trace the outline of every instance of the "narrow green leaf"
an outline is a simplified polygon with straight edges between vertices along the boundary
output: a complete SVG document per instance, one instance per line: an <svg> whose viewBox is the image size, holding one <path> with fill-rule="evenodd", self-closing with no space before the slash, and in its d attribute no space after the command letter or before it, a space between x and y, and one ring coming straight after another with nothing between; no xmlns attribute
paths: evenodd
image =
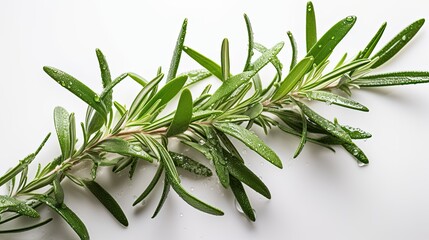
<svg viewBox="0 0 429 240"><path fill-rule="evenodd" d="M219 139L225 147L232 155L238 159L243 163L244 163L244 161L239 152L231 141L228 137L227 135L222 132L216 129L217 135Z"/></svg>
<svg viewBox="0 0 429 240"><path fill-rule="evenodd" d="M169 153L175 164L177 166L190 172L198 175L205 176L207 177L212 176L212 171L208 168L202 164L192 159L187 156L177 153L169 151Z"/></svg>
<svg viewBox="0 0 429 240"><path fill-rule="evenodd" d="M348 134L339 126L324 118L315 112L307 106L299 101L295 101L296 103L301 109L308 118L317 124L328 132L334 136L335 136L347 143L352 143L352 140Z"/></svg>
<svg viewBox="0 0 429 240"><path fill-rule="evenodd" d="M127 112L126 108L119 103L115 101L114 100L114 105L116 109L121 116L125 114Z"/></svg>
<svg viewBox="0 0 429 240"><path fill-rule="evenodd" d="M53 218L50 218L48 219L36 224L21 228L12 229L4 230L0 230L0 234L15 233L27 231L38 228L52 221Z"/></svg>
<svg viewBox="0 0 429 240"><path fill-rule="evenodd" d="M246 61L243 72L244 71L247 71L252 70L251 67L251 60L254 54L253 50L254 46L254 41L253 32L250 20L246 14L244 14L245 24L246 22L246 27L248 35L248 49Z"/></svg>
<svg viewBox="0 0 429 240"><path fill-rule="evenodd" d="M257 135L243 127L239 125L232 123L214 123L213 125L219 130L241 141L247 146L256 152L261 156L276 166L282 169L282 163L280 159L275 152L264 143Z"/></svg>
<svg viewBox="0 0 429 240"><path fill-rule="evenodd" d="M136 157L141 158L147 161L152 162L152 159L149 154L144 151L140 145L134 144L134 145L120 138L112 138L104 140L98 145L105 151L108 152L115 153L126 156Z"/></svg>
<svg viewBox="0 0 429 240"><path fill-rule="evenodd" d="M247 111L243 114L246 115L251 119L254 119L258 117L262 113L263 109L263 105L260 103L256 103L247 110L245 110Z"/></svg>
<svg viewBox="0 0 429 240"><path fill-rule="evenodd" d="M307 4L306 19L306 37L307 51L308 53L313 46L314 46L317 41L317 35L316 20L315 13L313 5L311 1L310 0Z"/></svg>
<svg viewBox="0 0 429 240"><path fill-rule="evenodd" d="M84 84L70 75L62 71L52 67L45 66L43 69L47 74L62 86L67 89L89 105L93 108L106 120L107 112L106 106L101 102L100 98L97 94Z"/></svg>
<svg viewBox="0 0 429 240"><path fill-rule="evenodd" d="M227 166L230 174L236 178L238 180L244 183L257 192L268 199L272 198L271 197L271 194L269 190L266 185L262 182L260 178L257 176L238 159L230 154L224 153L227 157Z"/></svg>
<svg viewBox="0 0 429 240"><path fill-rule="evenodd" d="M214 215L224 215L224 213L220 210L201 201L190 194L185 190L182 187L178 182L171 181L171 185L177 194L186 202L193 207L201 211Z"/></svg>
<svg viewBox="0 0 429 240"><path fill-rule="evenodd" d="M378 52L371 58L378 58L377 62L371 68L376 68L382 65L389 60L401 50L417 33L423 25L426 19L419 19L408 26L404 29L389 42Z"/></svg>
<svg viewBox="0 0 429 240"><path fill-rule="evenodd" d="M348 54L346 52L340 59L334 68L334 70L337 69L343 65L346 59Z"/></svg>
<svg viewBox="0 0 429 240"><path fill-rule="evenodd" d="M100 95L100 100L101 98L104 102L108 101L108 96L112 94L113 90L112 89L129 75L126 73L124 73L122 74L116 78L111 82L105 86L101 94ZM112 104L113 103L109 103L109 105L106 102L106 106L110 106L108 109L110 111Z"/></svg>
<svg viewBox="0 0 429 240"><path fill-rule="evenodd" d="M128 76L143 87L145 87L148 83L148 81L144 78L136 73L130 72L128 72L127 75Z"/></svg>
<svg viewBox="0 0 429 240"><path fill-rule="evenodd" d="M309 91L311 92L306 92L306 94L309 99L321 101L325 102L329 104L333 104L353 109L363 111L368 113L369 109L363 105L351 99L343 97L339 95L332 93L324 91Z"/></svg>
<svg viewBox="0 0 429 240"><path fill-rule="evenodd" d="M209 100L201 107L204 108L208 107L218 101L224 97L229 95L233 92L240 86L247 82L259 71L272 60L273 57L277 55L282 48L284 44L283 42L277 44L271 49L264 52L261 57L256 60L253 65L255 70L251 71L245 72L232 76L229 80L224 82L213 94Z"/></svg>
<svg viewBox="0 0 429 240"><path fill-rule="evenodd" d="M360 59L344 65L323 76L315 82L312 83L302 88L307 90L312 89L317 90L322 89L328 86L332 83L338 80L338 78L351 71L357 70L357 69L365 66L371 64L375 63L368 59Z"/></svg>
<svg viewBox="0 0 429 240"><path fill-rule="evenodd" d="M132 118L137 115L146 104L148 99L147 99L150 94L158 85L164 76L164 74L160 73L162 74L159 74L144 87L139 93L132 103L129 112L130 118Z"/></svg>
<svg viewBox="0 0 429 240"><path fill-rule="evenodd" d="M233 193L244 214L252 221L254 222L256 219L255 214L241 182L234 177L230 175L231 182L230 186Z"/></svg>
<svg viewBox="0 0 429 240"><path fill-rule="evenodd" d="M283 66L282 64L276 55L278 54L276 54L271 56L271 60L270 58L269 61L273 65L277 72L278 77L281 78L282 74L282 70ZM257 43L254 43L254 49L255 49L264 55L267 51L272 51L272 48L271 50L261 44ZM260 69L258 62L258 60L262 62L260 63L264 63L266 60L262 58L258 58L252 65L253 66L253 70ZM284 44L283 42L280 43L275 46L282 48ZM280 48L279 52L281 50Z"/></svg>
<svg viewBox="0 0 429 240"><path fill-rule="evenodd" d="M128 221L126 216L121 208L114 198L100 185L96 182L91 180L81 180L84 185L102 204L122 225L127 226L128 226Z"/></svg>
<svg viewBox="0 0 429 240"><path fill-rule="evenodd" d="M145 199L154 188L159 180L162 174L164 168L163 167L162 162L158 167L158 168L150 183L149 184L142 194L134 201L133 206L137 205L139 203Z"/></svg>
<svg viewBox="0 0 429 240"><path fill-rule="evenodd" d="M180 76L184 75L188 76L188 79L185 85L185 87L188 87L198 82L208 78L209 77L213 75L207 70L205 69L198 69L196 70L192 70L179 75Z"/></svg>
<svg viewBox="0 0 429 240"><path fill-rule="evenodd" d="M248 72L244 72L233 76L228 79L228 81L223 82L223 83L213 94L209 99L207 102L205 102L201 108L206 108L215 103L224 97L229 95L238 88L238 87L247 82L255 75L255 71L250 71Z"/></svg>
<svg viewBox="0 0 429 240"><path fill-rule="evenodd" d="M54 196L57 203L58 203L60 207L62 203L63 205L64 199L64 191L60 183L60 176L58 175L56 179L52 182L53 186Z"/></svg>
<svg viewBox="0 0 429 240"><path fill-rule="evenodd" d="M69 115L69 124L70 144L70 148L69 146L70 151L69 156L73 156L74 152L75 152L75 148L77 140L76 135L76 125L74 112Z"/></svg>
<svg viewBox="0 0 429 240"><path fill-rule="evenodd" d="M301 109L301 119L303 119L302 124L302 128L301 137L299 145L296 150L294 154L294 158L298 157L298 156L302 150L306 142L307 138L307 120L306 120L304 112Z"/></svg>
<svg viewBox="0 0 429 240"><path fill-rule="evenodd" d="M166 172L169 182L177 194L186 202L193 207L199 210L210 214L217 215L223 215L222 211L207 204L196 198L187 192L180 184L180 180L174 171L168 170ZM169 157L172 161L171 157L166 155L163 155L163 160L162 164L164 164L170 160L166 161Z"/></svg>
<svg viewBox="0 0 429 240"><path fill-rule="evenodd" d="M360 163L364 164L368 164L369 162L368 158L367 157L361 149L354 144L347 143L343 143L342 145L344 148L346 150L356 158Z"/></svg>
<svg viewBox="0 0 429 240"><path fill-rule="evenodd" d="M171 80L152 97L145 105L141 111L139 115L140 116L144 115L149 108L157 101L160 100L159 107L162 107L168 103L173 97L177 95L180 91L184 85L187 79L187 76L180 76Z"/></svg>
<svg viewBox="0 0 429 240"><path fill-rule="evenodd" d="M216 117L222 113L224 112L220 110L198 110L200 111L195 111L192 116L191 122L193 122L208 118L209 117Z"/></svg>
<svg viewBox="0 0 429 240"><path fill-rule="evenodd" d="M148 138L151 142L157 149L159 151L160 157L159 161L160 160L164 166L165 170L169 177L171 182L171 184L173 184L177 182L178 184L180 183L180 179L176 168L173 160L168 152L164 146L162 145L156 140L149 136L148 137Z"/></svg>
<svg viewBox="0 0 429 240"><path fill-rule="evenodd" d="M429 72L392 72L394 73L389 73L374 75L370 75L358 78L352 82L352 83L357 85L361 87L381 87L388 86L403 85L414 84L425 83L429 82Z"/></svg>
<svg viewBox="0 0 429 240"><path fill-rule="evenodd" d="M4 185L4 184L12 179L18 174L22 171L34 160L35 156L36 155L32 153L23 159L19 161L19 164L13 168L9 170L4 174L0 177L0 186Z"/></svg>
<svg viewBox="0 0 429 240"><path fill-rule="evenodd" d="M42 142L37 149L34 154L35 155L37 155L41 150L44 146L46 142L47 142L51 135L51 133L48 133L46 137L44 138Z"/></svg>
<svg viewBox="0 0 429 240"><path fill-rule="evenodd" d="M308 57L312 56L314 59L314 64L318 65L324 61L325 59L329 57L333 50L337 45L346 35L356 22L356 16L348 16L337 23L324 34L313 46L308 52L306 56Z"/></svg>
<svg viewBox="0 0 429 240"><path fill-rule="evenodd" d="M308 71L311 67L313 63L314 59L311 57L306 57L299 62L284 79L274 94L271 100L273 102L278 100L282 98L288 94L296 85Z"/></svg>
<svg viewBox="0 0 429 240"><path fill-rule="evenodd" d="M36 211L31 207L24 202L23 202L12 197L0 195L0 213L7 212L15 212L28 217L36 218L40 217L39 213Z"/></svg>
<svg viewBox="0 0 429 240"><path fill-rule="evenodd" d="M164 181L164 185L163 190L161 196L161 197L155 211L152 216L151 218L155 218L161 209L165 202L168 196L168 194L170 190L170 185L168 181L168 177L165 177Z"/></svg>
<svg viewBox="0 0 429 240"><path fill-rule="evenodd" d="M223 149L218 137L215 129L211 127L203 127L206 137L206 141L200 142L207 149L204 153L209 160L212 160L213 164L215 167L216 172L223 187L228 188L229 186L229 175L228 170L226 164L225 157L223 153Z"/></svg>
<svg viewBox="0 0 429 240"><path fill-rule="evenodd" d="M227 38L225 38L222 43L221 54L221 62L222 76L222 80L225 81L229 78L230 74L230 68L229 49L229 43Z"/></svg>
<svg viewBox="0 0 429 240"><path fill-rule="evenodd" d="M96 54L98 59L101 75L103 86L103 88L106 88L112 81L110 71L106 60L104 55L103 54L100 49L96 49ZM111 90L104 96L104 97L103 101L106 107L107 111L110 111L112 107L112 96L113 94Z"/></svg>
<svg viewBox="0 0 429 240"><path fill-rule="evenodd" d="M298 54L297 45L294 37L292 33L293 32L288 31L287 34L291 45L292 53L290 68L291 71L295 66L297 63L297 58Z"/></svg>
<svg viewBox="0 0 429 240"><path fill-rule="evenodd" d="M170 67L167 78L167 82L175 78L176 76L179 65L185 39L187 26L188 20L185 18L182 24L182 25L176 44L171 61L170 66Z"/></svg>
<svg viewBox="0 0 429 240"><path fill-rule="evenodd" d="M70 226L77 234L81 239L82 240L90 240L89 235L87 230L84 224L74 212L64 204L62 204L59 208L57 202L52 198L48 196L44 195L41 195L36 197L37 200L43 203L52 209L60 215Z"/></svg>
<svg viewBox="0 0 429 240"><path fill-rule="evenodd" d="M94 112L94 110L90 107L88 107L87 112L86 125L86 131L89 137L90 136L102 128L105 122L103 118L98 112Z"/></svg>
<svg viewBox="0 0 429 240"><path fill-rule="evenodd" d="M172 121L171 124L167 130L166 135L168 137L176 135L184 132L187 130L192 118L193 103L192 98L191 91L190 93L189 89L184 89L180 97L177 108L176 112Z"/></svg>
<svg viewBox="0 0 429 240"><path fill-rule="evenodd" d="M185 52L193 59L210 72L216 77L221 80L223 79L222 76L222 70L220 66L216 63L210 59L196 51L189 47L185 46L183 48L184 53Z"/></svg>
<svg viewBox="0 0 429 240"><path fill-rule="evenodd" d="M54 123L57 135L61 150L63 158L63 160L68 159L70 156L70 148L71 144L70 142L71 138L70 133L70 128L69 113L63 108L58 106L54 110Z"/></svg>
<svg viewBox="0 0 429 240"><path fill-rule="evenodd" d="M359 55L358 58L369 58L373 51L376 46L381 38L387 25L386 21L385 23L382 24L382 25L377 32L364 49Z"/></svg>

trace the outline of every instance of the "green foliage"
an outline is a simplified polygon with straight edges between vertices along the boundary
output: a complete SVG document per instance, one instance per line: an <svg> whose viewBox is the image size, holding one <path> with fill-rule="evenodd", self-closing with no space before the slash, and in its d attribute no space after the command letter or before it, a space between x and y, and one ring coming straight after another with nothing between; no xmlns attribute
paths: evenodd
<svg viewBox="0 0 429 240"><path fill-rule="evenodd" d="M332 70L326 71L329 64L329 56L356 23L356 17L350 16L339 21L318 39L314 6L310 1L306 9L306 56L299 60L297 45L291 31L288 35L292 50L289 72L285 73L279 55L285 43L281 42L270 48L254 41L253 30L248 16L244 15L248 38L247 55L242 73L231 74L229 40L223 39L220 54L220 64L184 45L187 28L187 19L183 22L173 53L166 81L161 69L150 82L136 73L126 72L113 79L105 57L100 50L96 48L96 54L100 68L102 91L99 95L83 83L65 72L52 67L43 67L44 71L58 83L87 104L87 116L81 125L83 140L78 142L75 115L58 106L54 111L54 124L61 154L43 167L40 163L35 175L30 177L28 168L48 140L49 134L37 149L0 177L0 185L9 184L9 194L0 197L0 217L8 216L0 221L0 225L22 216L36 218L40 215L35 209L41 205L47 205L66 221L81 239L90 239L84 223L65 205L67 193L62 187L62 181L67 180L90 191L121 225L128 226L128 221L120 206L108 191L96 182L97 173L100 168L112 168L113 174L129 169L130 179L139 172L135 170L144 164L158 164L152 179L132 205L134 206L150 197L158 182L163 177L163 190L153 216L157 215L165 204L171 189L187 203L198 210L214 215L223 215L222 211L191 195L182 184L179 171L185 170L202 178L216 177L224 188L232 191L235 200L249 220L256 221L255 214L245 190L244 185L270 200L271 194L268 188L249 166L230 137L239 141L278 168L282 168L282 159L252 129L259 127L267 134L271 127L300 138L293 157L298 157L308 142L332 149L342 147L362 166L370 161L354 140L371 138L371 134L360 129L340 124L337 119L329 120L308 105L314 100L364 112L370 111L367 107L351 99L352 90L362 88L425 83L429 82L429 73L408 71L372 75L368 73L388 61L406 45L422 27L424 20L418 20L403 30L377 53L372 55L386 28L384 23L366 46L349 61L345 53ZM138 83L141 89L128 108L113 100L113 89L127 77ZM213 91L210 84L206 85L202 93L194 99L188 87L211 76L220 79L223 83ZM182 50L204 68L178 73ZM184 145L203 154L196 156L170 150L170 141ZM0 230L0 233L22 232L50 223L49 219L14 229ZM270 82L264 85L259 72L269 64L274 67L275 73ZM75 174L76 165L87 167L92 179L83 179ZM180 94L176 110L170 113L163 113L164 107ZM259 52L260 56L254 60L254 52Z"/></svg>

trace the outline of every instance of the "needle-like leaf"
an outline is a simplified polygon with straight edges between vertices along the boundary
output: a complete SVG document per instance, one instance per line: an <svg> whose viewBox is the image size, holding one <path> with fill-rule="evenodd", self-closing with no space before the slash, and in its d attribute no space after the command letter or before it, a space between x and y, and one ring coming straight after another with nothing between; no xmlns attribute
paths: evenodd
<svg viewBox="0 0 429 240"><path fill-rule="evenodd" d="M0 213L7 212L15 212L29 217L36 218L40 217L39 213L36 211L31 207L24 202L23 202L12 197L4 196L0 195Z"/></svg>
<svg viewBox="0 0 429 240"><path fill-rule="evenodd" d="M150 162L152 162L152 159L149 154L144 151L140 145L134 144L134 145L120 138L110 138L112 139L107 139L102 142L101 142L100 146L104 151L108 152L115 153L127 156L138 157Z"/></svg>
<svg viewBox="0 0 429 240"><path fill-rule="evenodd" d="M429 82L429 72L395 72L393 73L389 73L365 76L358 79L352 82L360 87L381 87L388 86L403 85L414 84L425 83Z"/></svg>
<svg viewBox="0 0 429 240"><path fill-rule="evenodd" d="M184 46L182 50L188 54L188 55L211 73L216 77L221 80L223 79L222 74L222 70L220 66L216 63L210 59L191 48L186 46Z"/></svg>
<svg viewBox="0 0 429 240"><path fill-rule="evenodd" d="M219 130L239 140L254 151L277 167L282 168L282 163L280 159L275 152L264 143L257 135L243 127L239 125L231 123L214 123L214 126Z"/></svg>
<svg viewBox="0 0 429 240"><path fill-rule="evenodd" d="M166 136L173 136L181 133L187 130L192 118L192 113L193 105L191 92L188 89L184 89L180 97L176 112L170 126L169 127L167 131Z"/></svg>
<svg viewBox="0 0 429 240"><path fill-rule="evenodd" d="M91 180L82 180L82 182L87 189L93 194L112 215L114 217L124 226L128 226L128 221L126 216L121 208L114 198L100 185L96 182Z"/></svg>
<svg viewBox="0 0 429 240"><path fill-rule="evenodd" d="M222 76L222 80L225 81L229 78L230 74L230 67L229 48L229 42L227 38L225 38L222 43L221 54L221 62Z"/></svg>
<svg viewBox="0 0 429 240"><path fill-rule="evenodd" d="M231 181L230 183L231 189L237 201L243 212L250 220L254 222L256 219L254 211L251 205L243 186L242 183L233 176L230 176Z"/></svg>
<svg viewBox="0 0 429 240"><path fill-rule="evenodd" d="M363 105L351 99L343 97L339 95L332 93L324 91L311 91L306 93L307 97L310 99L321 101L325 102L329 104L333 104L349 108L366 112L370 110L369 109Z"/></svg>
<svg viewBox="0 0 429 240"><path fill-rule="evenodd" d="M97 94L84 84L75 78L68 74L58 69L51 67L46 66L42 68L47 74L62 86L74 94L85 102L99 113L100 113L104 120L106 119L107 111L106 107Z"/></svg>
<svg viewBox="0 0 429 240"><path fill-rule="evenodd" d="M188 20L184 19L181 30L178 37L171 61L170 66L170 67L167 78L167 82L175 78L176 76L180 61L186 34L187 24Z"/></svg>
<svg viewBox="0 0 429 240"><path fill-rule="evenodd" d="M408 26L404 29L389 42L378 52L371 58L378 58L377 62L371 68L376 68L382 65L394 56L413 38L417 33L423 25L426 19L419 19Z"/></svg>
<svg viewBox="0 0 429 240"><path fill-rule="evenodd" d="M81 239L82 240L90 240L89 235L85 225L75 213L63 203L60 207L58 204L53 198L45 195L41 195L36 197L38 201L39 201L43 203L52 209L60 215L70 226L77 234Z"/></svg>
<svg viewBox="0 0 429 240"><path fill-rule="evenodd" d="M64 160L70 157L70 152L71 154L70 147L71 146L70 139L71 141L70 132L70 124L69 113L63 108L58 106L54 110L54 122L56 131L62 154Z"/></svg>
<svg viewBox="0 0 429 240"><path fill-rule="evenodd" d="M317 66L329 57L333 50L337 45L346 35L354 25L356 21L356 16L349 16L341 20L325 33L313 46L307 53L307 57L311 56L314 58L314 62Z"/></svg>
<svg viewBox="0 0 429 240"><path fill-rule="evenodd" d="M352 143L352 141L349 135L339 126L324 118L315 112L307 106L299 101L295 101L298 106L299 106L306 116L317 124L331 134L337 137L347 143Z"/></svg>
<svg viewBox="0 0 429 240"><path fill-rule="evenodd" d="M314 7L311 1L307 3L306 20L306 39L307 51L308 53L313 46L314 46L317 41L317 36L316 19L315 14Z"/></svg>
<svg viewBox="0 0 429 240"><path fill-rule="evenodd" d="M282 98L288 94L296 85L302 78L308 70L312 65L314 60L314 58L310 57L306 57L297 64L285 78L281 83L280 85L270 100L274 102Z"/></svg>

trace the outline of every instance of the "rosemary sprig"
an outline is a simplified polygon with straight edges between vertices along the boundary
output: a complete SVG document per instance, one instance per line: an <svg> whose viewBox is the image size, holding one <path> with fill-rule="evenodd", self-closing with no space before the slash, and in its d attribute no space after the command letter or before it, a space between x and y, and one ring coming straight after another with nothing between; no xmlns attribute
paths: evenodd
<svg viewBox="0 0 429 240"><path fill-rule="evenodd" d="M385 32L386 24L381 27L365 47L352 59L348 60L346 53L332 71L326 71L331 53L352 28L356 21L356 17L350 16L343 18L318 39L317 34L316 19L313 5L310 1L307 5L306 44L307 54L298 62L296 42L291 32L287 32L293 53L289 72L284 73L283 65L277 56L284 46L282 41L270 48L254 41L252 27L248 16L244 15L248 36L248 54L242 73L230 73L229 39L222 41L220 65L197 51L185 45L187 22L185 18L178 38L165 85L160 84L165 75L160 71L149 81L135 73L123 73L113 80L106 59L100 49L95 49L100 68L103 91L98 94L83 83L67 73L53 67L43 67L44 71L54 80L88 105L86 119L80 124L84 139L78 143L75 115L60 107L54 108L54 123L61 154L43 167L39 164L38 170L33 178L28 177L28 167L37 156L50 135L45 138L37 149L0 177L0 185L9 184L9 195L0 196L0 225L22 216L34 218L41 217L37 210L40 205L46 205L64 219L81 239L90 239L85 225L64 201L64 191L61 184L63 180L70 179L76 186L88 189L113 216L124 226L128 226L128 220L118 203L97 181L97 173L100 167L110 167L115 174L129 168L129 175L131 179L140 162L158 163L158 168L152 180L133 205L149 197L161 177L165 176L162 195L153 217L159 213L171 189L190 205L199 210L214 215L223 215L222 211L198 199L183 189L177 167L204 177L211 177L214 171L222 186L231 191L248 219L255 222L255 215L243 184L270 200L271 194L267 186L249 168L229 137L235 138L278 168L283 168L280 157L250 129L256 125L266 132L274 127L301 139L293 157L297 158L308 141L330 149L337 145L342 147L362 165L368 164L368 158L356 144L354 140L370 138L371 134L357 128L339 124L337 120L328 120L308 106L309 101L320 101L355 110L366 112L368 108L350 98L353 89L423 83L429 82L429 72L414 72L410 71L370 75L369 73L392 58L413 38L423 25L424 19L417 20L402 31L375 54L371 54ZM113 88L128 77L141 85L141 90L129 108L113 100ZM195 149L213 164L213 169L182 154L170 151L167 144L172 140ZM211 76L218 78L223 84L217 89L212 90L210 83L198 97L187 88ZM177 74L183 52L205 68ZM272 81L263 89L259 72L268 65L272 65L277 71ZM75 175L74 169L88 161L91 165L91 179ZM41 222L15 229L0 230L0 233L22 232L42 226L50 222L49 218ZM176 111L159 117L165 107L176 95L180 95ZM254 50L262 54L254 59Z"/></svg>

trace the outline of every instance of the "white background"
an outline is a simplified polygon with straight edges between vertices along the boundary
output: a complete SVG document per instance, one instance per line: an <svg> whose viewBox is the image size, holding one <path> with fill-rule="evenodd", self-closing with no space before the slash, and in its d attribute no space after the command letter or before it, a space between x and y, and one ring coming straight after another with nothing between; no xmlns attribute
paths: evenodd
<svg viewBox="0 0 429 240"><path fill-rule="evenodd" d="M370 140L357 142L370 158L370 165L360 169L350 156L339 148L336 153L308 144L298 159L291 159L299 139L272 130L264 139L281 157L285 166L283 170L277 169L243 146L238 145L249 165L271 189L272 199L267 200L248 190L258 220L254 223L249 222L236 210L231 193L221 188L215 178L199 179L183 173L183 183L187 189L207 202L224 210L225 216L215 217L197 211L186 204L172 191L157 219L150 219L161 193L159 185L145 205L132 208L131 204L146 186L155 168L147 165L138 169L136 178L129 182L126 173L116 176L107 171L101 173L100 183L111 191L123 207L130 221L129 228L122 228L89 193L65 181L66 202L86 223L92 239L360 239L429 239L429 166L427 137L429 130L429 84L373 90L354 91L354 98L370 108L369 114L321 104L312 105L331 119L338 117L340 122L365 129L374 135ZM54 66L70 73L91 87L100 91L100 78L94 48L100 48L105 53L114 77L124 72L133 71L147 78L153 77L158 66L162 66L166 73L182 21L186 16L189 20L186 44L219 62L221 41L225 37L229 38L233 72L238 73L243 67L247 46L247 37L242 14L247 13L252 21L256 41L270 47L280 41L287 41L286 31L291 30L296 37L302 58L305 50L305 1L190 1L1 1L0 6L0 95L1 109L0 128L1 174L36 148L47 132L54 132L52 114L53 108L59 104L75 114L80 122L84 117L85 105L54 82L41 70L44 65ZM356 15L358 20L353 30L339 46L333 57L333 63L345 51L351 57L363 48L384 21L388 24L382 44L414 20L429 16L429 2L422 0L394 1L315 1L319 36L339 20L349 15ZM407 70L429 70L429 26L425 25L413 41L395 59L381 68L380 72ZM1 235L0 239L74 239L78 238L62 219L43 208L43 217L55 216L53 223L25 234ZM59 153L57 141L54 134L36 161L46 163ZM115 90L115 96L126 104L138 90L136 84L129 82ZM291 53L288 43L279 55L287 70ZM184 54L180 72L198 67Z"/></svg>

